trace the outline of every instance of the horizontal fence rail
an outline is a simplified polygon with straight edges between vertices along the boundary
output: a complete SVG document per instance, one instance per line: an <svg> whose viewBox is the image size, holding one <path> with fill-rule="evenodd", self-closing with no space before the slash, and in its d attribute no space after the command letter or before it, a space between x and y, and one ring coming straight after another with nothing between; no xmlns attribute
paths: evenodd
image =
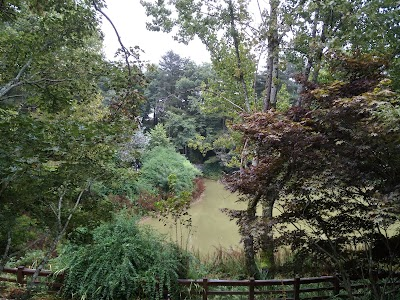
<svg viewBox="0 0 400 300"><path fill-rule="evenodd" d="M271 300L274 299L297 300L302 299L314 300L321 299L329 299L333 296L346 297L343 295L339 295L340 291L344 289L338 276L321 276L323 277L299 278L275 280L255 280L251 278L248 280L218 280L205 278L201 280L178 279L179 284L187 287L188 294L201 296L203 300L209 299L209 296L221 295L228 296L239 295L246 296L250 300L256 299L258 295L264 295L264 297L258 299L264 299L267 297ZM360 282L361 279L352 281L351 286L353 290L370 288L368 281ZM393 286L400 287L400 280L388 283L383 281L379 286ZM242 287L242 289L226 290L232 287ZM354 296L363 295L356 292ZM400 277L396 274L393 279Z"/></svg>
<svg viewBox="0 0 400 300"><path fill-rule="evenodd" d="M339 276L323 276L321 277L301 278L297 277L292 279L256 280L252 278L248 280L227 280L207 279L207 278L195 280L189 279L178 279L178 284L187 287L186 294L201 296L203 300L207 300L209 296L225 296L229 300L229 296L240 295L246 297L250 300L261 299L266 299L306 300L328 299L335 295L344 296L340 295L340 291L344 290ZM10 282L23 285L32 282L27 278L33 276L36 270L27 268L23 266L15 268L9 268L5 267L0 274L0 281ZM35 284L43 284L54 291L61 290L64 278L64 273L57 274L48 270L41 270L38 276L43 279L33 283ZM378 286L385 287L393 287L396 291L400 291L400 274L392 274L389 276L375 277L376 281L380 281ZM354 278L351 285L352 289L360 291L371 288L371 281ZM362 295L355 292L352 296ZM5 274L11 274L15 276L5 276ZM388 278L392 279L390 281L384 280Z"/></svg>
<svg viewBox="0 0 400 300"><path fill-rule="evenodd" d="M10 277L6 277L2 274L0 274L0 281L7 282L17 283L18 284L25 285L29 283L28 277L32 277L36 270L34 269L27 268L23 266L20 266L16 268L12 268L4 267L1 273L12 274L16 276ZM50 288L55 290L59 290L62 286L64 275L60 274L55 275L53 271L47 270L41 270L39 273L39 277L45 279L43 283L43 280L37 280L34 284L45 284Z"/></svg>
<svg viewBox="0 0 400 300"><path fill-rule="evenodd" d="M223 295L227 296L232 295L247 295L249 300L253 300L256 299L256 295L268 295L273 298L269 299L282 299L282 297L287 300L299 300L301 294L313 292L322 292L329 291L334 295L338 295L340 291L340 286L338 276L322 276L324 277L306 278L299 278L275 280L255 280L251 278L248 280L224 280L204 279L200 280L178 279L179 285L191 286L192 288L190 293L201 295L203 300L208 299L208 296L219 295ZM247 290L215 290L216 287L247 287ZM302 285L309 285L311 284L324 284L324 286L312 287L306 288L302 288ZM302 297L301 299L313 299L313 297L306 298ZM324 299L324 297L318 296L318 299ZM331 297L327 295L326 298Z"/></svg>

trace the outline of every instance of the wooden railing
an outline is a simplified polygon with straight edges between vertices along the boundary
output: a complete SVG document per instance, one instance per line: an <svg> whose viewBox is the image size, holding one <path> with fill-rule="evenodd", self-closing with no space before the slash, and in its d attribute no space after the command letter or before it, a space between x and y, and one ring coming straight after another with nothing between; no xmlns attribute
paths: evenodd
<svg viewBox="0 0 400 300"><path fill-rule="evenodd" d="M339 277L335 276L321 276L323 277L299 278L275 280L222 280L204 279L200 280L178 279L178 284L188 286L186 293L192 295L201 295L203 300L207 300L209 296L217 295L226 296L240 295L245 296L250 300L255 300L257 295L264 295L264 297L257 299L265 299L266 295L270 299L284 299L289 300L310 299L330 299L332 296L339 295L341 290L345 289L341 286ZM359 296L364 294L366 289L371 289L370 285L368 281L354 280L351 285L353 292L353 296ZM396 287L398 292L400 292L400 281L395 281L388 283L382 282L377 286Z"/></svg>
<svg viewBox="0 0 400 300"><path fill-rule="evenodd" d="M26 278L33 276L36 270L34 269L27 268L23 266L20 266L16 268L12 268L4 267L2 273L14 274L16 276L10 277L6 277L0 273L0 281L11 282L23 285L27 284L30 281ZM56 275L57 279L55 282L54 273L48 270L43 270L39 272L39 277L43 278L44 277L46 278L44 282L41 279L33 283L36 284L43 284L47 285L50 289L60 289L62 286L63 274Z"/></svg>
<svg viewBox="0 0 400 300"><path fill-rule="evenodd" d="M299 300L301 294L313 292L318 293L329 291L331 296L318 296L318 299L327 299L333 295L339 294L340 290L339 278L335 276L322 276L324 277L304 278L299 278L275 280L256 280L252 279L246 280L215 280L207 279L197 280L179 279L178 281L180 285L190 286L190 294L195 294L202 295L202 299L205 300L212 295L221 295L225 296L236 295L247 295L249 300L253 300L256 299L256 295L269 295L273 299L277 299L283 297L287 300ZM217 287L246 287L246 290L216 290ZM315 285L312 287L303 287L301 286L313 284ZM303 297L300 299L313 299L313 297ZM317 287L318 284L325 285Z"/></svg>
<svg viewBox="0 0 400 300"><path fill-rule="evenodd" d="M178 279L178 284L187 287L184 293L192 295L200 295L203 300L207 300L209 296L217 295L224 296L229 300L229 296L238 295L246 296L250 300L255 300L257 295L264 295L263 300L266 296L270 299L302 300L309 299L328 299L335 295L339 295L340 291L344 289L340 284L340 280L338 276L322 276L322 277L264 280L256 280L252 279L246 280L218 280L205 278L201 280L183 279ZM31 269L21 266L17 268L9 268L5 267L0 275L0 281L6 281L24 285L30 282L27 277L31 276L35 273L35 269ZM64 277L64 273L55 275L54 272L47 270L41 270L38 277L45 278L34 283L47 285L52 291L61 289ZM376 278L380 282L379 286L389 286L396 287L400 292L400 274L391 274L390 278L397 281L383 283L382 278ZM364 281L354 280L351 285L353 290L370 288L368 281ZM4 276L4 273L13 274L13 277L8 276ZM357 292L352 295L356 296Z"/></svg>

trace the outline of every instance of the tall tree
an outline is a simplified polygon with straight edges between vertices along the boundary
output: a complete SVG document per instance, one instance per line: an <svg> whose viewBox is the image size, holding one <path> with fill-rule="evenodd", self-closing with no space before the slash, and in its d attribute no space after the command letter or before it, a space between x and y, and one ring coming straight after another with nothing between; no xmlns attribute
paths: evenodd
<svg viewBox="0 0 400 300"><path fill-rule="evenodd" d="M271 226L281 219L280 240L292 246L293 251L299 248L319 255L331 268L341 272L348 294L352 295L349 278L352 271L362 274L374 284L373 272L379 268L380 261L387 260L387 270L391 276L398 261L396 242L390 237L398 232L389 229L399 227L398 179L400 175L398 165L398 129L397 131L399 102L398 94L390 91L387 80L379 81L387 61L366 55L354 58L343 55L335 58L337 67L348 75L347 80L312 89L304 100L302 109L293 108L284 114L274 111L246 116L244 123L237 126L256 149L258 164L228 177L227 181L232 189L261 201L270 201L271 195L278 194L275 205L283 214L274 218L267 225L260 216L249 220L246 211L234 211L230 214L238 219L242 227L247 226L258 232L256 244L261 247L265 239L265 226ZM354 256L368 258L362 268L356 270L349 263ZM385 244L386 254L379 256L372 255L379 243ZM379 299L380 291L373 289L373 293Z"/></svg>
<svg viewBox="0 0 400 300"><path fill-rule="evenodd" d="M99 18L92 3L69 1L42 4L41 1L17 1L12 3L3 1L1 5L7 6L7 15L1 15L0 36L1 45L12 45L12 47L1 47L0 54L1 67L0 86L0 137L1 141L0 158L1 187L0 192L0 209L2 216L0 223L1 249L2 256L1 267L14 254L27 250L34 236L18 237L21 227L20 220L29 220L35 226L35 238L51 236L50 254L64 233L71 231L74 226L85 225L84 214L92 211L93 226L102 219L110 217L109 211L111 206L105 201L99 189L93 188L93 182L110 186L109 182L117 173L118 168L113 162L117 144L125 137L119 133L128 130L127 121L136 115L142 78L139 67L135 66L127 77L127 65L106 62L101 55L101 35L98 29ZM113 96L105 99L105 93L111 89ZM76 218L74 224L70 221L73 214Z"/></svg>

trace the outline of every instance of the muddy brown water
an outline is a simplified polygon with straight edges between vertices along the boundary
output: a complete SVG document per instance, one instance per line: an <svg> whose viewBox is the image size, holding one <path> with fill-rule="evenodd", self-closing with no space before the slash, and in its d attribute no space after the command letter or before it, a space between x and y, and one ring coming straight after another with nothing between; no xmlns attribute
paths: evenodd
<svg viewBox="0 0 400 300"><path fill-rule="evenodd" d="M171 221L167 222L161 221L155 218L148 218L141 223L147 224L154 228L158 231L165 234L173 241L177 241L181 246L190 250L198 252L202 255L212 254L216 248L237 249L241 247L240 242L240 238L235 221L231 221L227 215L221 211L222 208L239 209L245 208L245 204L237 202L238 196L224 189L223 185L217 181L209 180L205 180L206 189L200 200L192 204L189 210L189 213L192 219L192 225L190 229L180 225L176 226Z"/></svg>

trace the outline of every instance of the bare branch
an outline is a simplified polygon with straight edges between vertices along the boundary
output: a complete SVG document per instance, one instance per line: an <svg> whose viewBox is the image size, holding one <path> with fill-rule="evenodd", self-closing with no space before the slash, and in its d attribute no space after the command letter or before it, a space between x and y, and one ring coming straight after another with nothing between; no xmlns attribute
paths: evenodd
<svg viewBox="0 0 400 300"><path fill-rule="evenodd" d="M65 233L72 217L79 205L83 195L85 191L87 191L89 187L89 182L81 191L78 196L73 207L70 211L69 215L62 228L61 229L61 220L58 220L60 223L59 225L61 230L59 231L50 248L43 259L42 260L35 271L35 272L32 277L32 282L34 282L38 277L40 272L44 267L48 261L50 257L51 253L53 253L57 246L59 242ZM65 194L65 190L61 196L60 195L59 202L59 214L61 213L61 205L62 199ZM57 216L60 218L60 215Z"/></svg>
<svg viewBox="0 0 400 300"><path fill-rule="evenodd" d="M124 54L125 60L128 70L129 77L133 76L132 75L131 67L129 62L129 58L131 55L129 51L124 45L122 42L121 38L118 31L115 26L111 19L108 16L108 15L103 12L97 5L95 1L92 2L95 9L106 18L113 28L116 35L119 43Z"/></svg>
<svg viewBox="0 0 400 300"><path fill-rule="evenodd" d="M230 104L237 108L242 112L246 112L246 110L235 103L227 98L222 96L217 93L213 91L208 91L217 96L223 100L224 100Z"/></svg>
<svg viewBox="0 0 400 300"><path fill-rule="evenodd" d="M26 70L30 65L32 61L31 57L20 70L14 79L12 80L0 89L0 99L4 96L10 91L14 88L19 86L23 84L23 83L20 79Z"/></svg>

